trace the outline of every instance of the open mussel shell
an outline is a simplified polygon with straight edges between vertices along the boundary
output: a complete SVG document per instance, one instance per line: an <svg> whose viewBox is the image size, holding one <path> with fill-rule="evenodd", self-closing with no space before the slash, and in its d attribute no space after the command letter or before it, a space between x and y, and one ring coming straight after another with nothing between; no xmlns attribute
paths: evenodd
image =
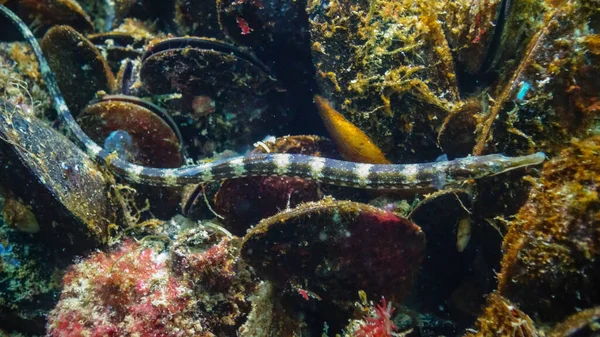
<svg viewBox="0 0 600 337"><path fill-rule="evenodd" d="M462 64L466 72L473 74L478 73L484 63L492 42L498 43L493 39L496 32L501 33L502 27L505 19L506 11L509 1L499 0L485 0L483 1L465 1L453 2L447 6L447 10L440 14L444 19L442 20L445 34L449 44L454 50L458 62Z"/></svg>
<svg viewBox="0 0 600 337"><path fill-rule="evenodd" d="M310 133L321 132L314 127L322 125L317 114L312 112L316 109L312 103L312 96L318 91L315 79L315 68L311 55L311 47L310 32L306 12L307 0L284 1L280 0L272 1L238 1L216 0L219 23L225 35L236 43L248 48L272 69L274 75L287 91L280 96L281 104L294 115L294 133Z"/></svg>
<svg viewBox="0 0 600 337"><path fill-rule="evenodd" d="M317 202L305 203L293 209L288 209L263 220L245 236L242 247L242 257L257 271L258 275L273 281L281 287L294 283L317 295L325 302L336 301L355 301L358 290L364 290L369 296L401 299L406 294L410 286L413 274L417 270L425 248L425 235L418 226L406 219L400 218L392 213L369 205L347 201L326 200Z"/></svg>
<svg viewBox="0 0 600 337"><path fill-rule="evenodd" d="M122 95L136 96L139 94L141 94L140 89L136 84L139 77L139 62L134 61L130 59L124 59L121 63L116 76L116 92Z"/></svg>
<svg viewBox="0 0 600 337"><path fill-rule="evenodd" d="M41 232L50 234L50 237L68 247L89 248L89 245L96 245L107 241L109 224L116 222L116 209L107 195L110 183L97 165L84 153L66 138L33 117L25 116L5 102L0 107L0 137L2 137L0 154L3 167L0 173L2 183L20 198L29 201L38 220Z"/></svg>
<svg viewBox="0 0 600 337"><path fill-rule="evenodd" d="M144 51L144 47L147 42L147 36L138 36L131 34L120 32L107 32L105 33L93 34L88 36L89 41L95 45L99 49L103 51L106 59L114 73L116 73L120 66L122 60L127 59L135 59L141 56Z"/></svg>
<svg viewBox="0 0 600 337"><path fill-rule="evenodd" d="M182 98L169 100L168 105L169 109L177 112L172 115L181 127L184 138L191 144L190 155L197 157L205 156L228 149L246 150L240 147L256 141L267 133L282 128L287 120L285 113L277 112L270 100L276 81L270 76L269 69L251 54L225 43L214 40L198 38L174 38L161 41L150 46L142 58L140 78L144 88L154 95L179 93Z"/></svg>
<svg viewBox="0 0 600 337"><path fill-rule="evenodd" d="M131 145L132 162L146 166L166 168L180 167L183 163L182 146L182 140L176 124L161 108L135 97L115 95L116 96L105 96L101 99L88 105L82 113L77 118L79 124L89 137L99 144L106 144L109 137L120 130L126 132L131 138Z"/></svg>
<svg viewBox="0 0 600 337"><path fill-rule="evenodd" d="M189 38L172 38L161 41L150 46L142 58L141 78L144 85L151 92L157 94L164 94L176 92L193 93L202 93L212 95L228 94L227 89L234 90L238 95L243 91L259 94L271 89L274 81L267 66L252 55L226 43L210 39L187 37Z"/></svg>
<svg viewBox="0 0 600 337"><path fill-rule="evenodd" d="M47 32L41 42L41 48L48 60L49 66L55 75L58 85L67 105L75 116L93 99L98 91L113 92L115 87L115 78L107 62L97 48L81 34L69 26L55 26Z"/></svg>
<svg viewBox="0 0 600 337"><path fill-rule="evenodd" d="M105 96L101 99L88 105L77 119L83 130L96 142L103 145L105 149L116 152L119 157L140 165L164 168L174 168L182 166L184 162L183 143L178 127L166 112L155 105L135 97L116 95L114 96ZM179 188L161 188L145 186L136 186L138 204L143 205L147 198L150 202L150 207L155 216L165 218L174 215L179 198Z"/></svg>
<svg viewBox="0 0 600 337"><path fill-rule="evenodd" d="M456 56L457 62L462 71L471 74L484 74L491 71L498 70L506 66L507 62L524 51L528 40L532 38L541 26L543 17L550 7L547 2L541 1L483 0L485 1L465 1L453 2L444 8L440 15L446 37Z"/></svg>
<svg viewBox="0 0 600 337"><path fill-rule="evenodd" d="M241 45L248 47L264 61L273 64L277 78L289 84L290 90L294 89L292 85L300 82L305 83L310 79L312 80L314 69L310 61L310 37L305 9L307 0L291 1L238 1L216 0L219 23L224 33L230 38ZM296 83L284 79L290 80L294 79Z"/></svg>

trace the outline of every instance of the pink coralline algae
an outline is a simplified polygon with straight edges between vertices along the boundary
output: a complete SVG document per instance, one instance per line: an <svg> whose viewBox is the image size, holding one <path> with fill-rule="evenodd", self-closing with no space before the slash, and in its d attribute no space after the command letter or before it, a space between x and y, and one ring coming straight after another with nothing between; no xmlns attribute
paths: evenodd
<svg viewBox="0 0 600 337"><path fill-rule="evenodd" d="M214 305L211 311L197 301L200 289L211 288L210 283L223 278L230 279L236 275L230 262L232 247L229 240L223 239L206 252L194 252L184 260L198 262L189 264L184 268L186 272L182 273L181 256L175 261L170 260L172 255L128 241L111 253L98 252L72 267L63 278L64 288L59 302L48 318L47 335L52 337L149 336L155 337L178 336L213 336L236 329L238 316L243 314L243 303L228 302L240 288L233 281L202 297ZM219 308L235 308L235 314ZM203 270L192 270L193 266ZM173 266L179 270L172 271ZM203 276L200 280L195 276Z"/></svg>
<svg viewBox="0 0 600 337"><path fill-rule="evenodd" d="M64 288L59 303L49 316L48 335L53 337L100 336L184 336L200 335L201 326L195 322L193 313L192 288L169 275L167 263L167 253L159 253L150 248L143 248L132 242L126 242L117 250L111 253L98 252L86 260L72 267L63 278Z"/></svg>

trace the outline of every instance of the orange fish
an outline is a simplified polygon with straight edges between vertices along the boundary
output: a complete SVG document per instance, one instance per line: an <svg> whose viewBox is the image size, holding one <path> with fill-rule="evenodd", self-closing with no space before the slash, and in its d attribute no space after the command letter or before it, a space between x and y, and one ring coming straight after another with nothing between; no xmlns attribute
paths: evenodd
<svg viewBox="0 0 600 337"><path fill-rule="evenodd" d="M326 99L319 95L315 95L314 99L322 119L328 131L330 136L345 159L351 161L375 164L389 164L390 162L385 157L383 153L371 140L365 133L349 121L341 114L332 107Z"/></svg>

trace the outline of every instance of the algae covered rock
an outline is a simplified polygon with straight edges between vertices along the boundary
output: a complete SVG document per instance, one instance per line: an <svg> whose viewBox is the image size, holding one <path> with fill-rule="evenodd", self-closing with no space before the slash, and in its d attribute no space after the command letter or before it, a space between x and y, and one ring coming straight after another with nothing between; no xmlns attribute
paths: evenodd
<svg viewBox="0 0 600 337"><path fill-rule="evenodd" d="M465 337L537 337L539 335L530 317L506 299L495 293L488 295L487 304L484 313L477 319L476 326L476 332L471 332L465 335Z"/></svg>
<svg viewBox="0 0 600 337"><path fill-rule="evenodd" d="M538 317L544 321L553 321L560 320L582 308L589 307L600 303L600 227L600 137L592 137L583 141L575 142L558 156L544 165L541 177L532 190L528 201L521 209L512 223L503 243L505 254L502 263L502 271L499 277L499 290L501 294L515 302L530 315Z"/></svg>
<svg viewBox="0 0 600 337"><path fill-rule="evenodd" d="M459 98L459 90L450 48L446 40L438 15L442 4L435 1L390 1L384 0L362 1L341 1L311 0L307 5L311 37L313 62L316 69L316 77L321 95L348 120L362 130L380 148L390 161L412 161L422 158L435 159L439 154L436 142L436 136L443 121Z"/></svg>
<svg viewBox="0 0 600 337"><path fill-rule="evenodd" d="M205 231L201 228L194 228L179 234L170 250L157 244L139 243L127 240L111 251L94 253L70 267L63 279L64 286L58 303L48 316L47 337L86 336L192 336L196 337L233 336L249 311L246 294L253 290L250 275L237 257L238 247L236 240Z"/></svg>

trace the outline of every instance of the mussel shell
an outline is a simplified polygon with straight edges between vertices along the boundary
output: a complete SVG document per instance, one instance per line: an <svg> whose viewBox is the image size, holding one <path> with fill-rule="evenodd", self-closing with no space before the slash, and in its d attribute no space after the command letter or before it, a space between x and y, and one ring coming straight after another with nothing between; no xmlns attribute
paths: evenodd
<svg viewBox="0 0 600 337"><path fill-rule="evenodd" d="M168 168L174 168L182 165L183 161L181 137L175 124L167 115L163 114L163 119L155 112L160 110L155 106L134 97L120 96L106 96L101 100L88 105L78 118L78 122L84 131L97 143L103 144L105 139L114 131L121 130L126 131L132 138L134 145L139 151L135 159L135 163L146 166Z"/></svg>
<svg viewBox="0 0 600 337"><path fill-rule="evenodd" d="M450 48L447 44L434 8L426 1L401 0L397 1L379 0L354 2L348 1L331 2L324 0L312 0L308 5L312 47L312 56L317 72L316 77L322 96L347 119L359 128L386 154L386 158L393 162L412 162L433 160L440 155L437 145L437 131L459 97L459 90Z"/></svg>
<svg viewBox="0 0 600 337"><path fill-rule="evenodd" d="M173 38L161 41L150 46L142 58L141 78L144 85L151 92L157 94L164 94L178 92L197 94L205 94L211 96L221 95L226 89L235 90L236 96L242 92L260 94L271 88L273 81L268 68L254 56L231 45L215 40L189 37L191 38ZM232 99L234 99L233 93L229 93Z"/></svg>
<svg viewBox="0 0 600 337"><path fill-rule="evenodd" d="M461 69L470 74L483 74L504 69L509 60L513 59L525 50L527 43L541 27L544 14L550 9L546 1L539 1L482 0L484 1L462 1L454 2L450 5L440 14L448 42L455 52L457 61Z"/></svg>
<svg viewBox="0 0 600 337"><path fill-rule="evenodd" d="M131 95L135 93L139 93L139 88L136 84L136 79L138 79L139 73L138 71L139 69L131 59L127 59L122 62L120 67L117 73L116 82L116 92L122 95Z"/></svg>
<svg viewBox="0 0 600 337"><path fill-rule="evenodd" d="M241 45L248 47L262 59L269 63L273 62L276 69L276 74L278 79L289 76L299 82L303 82L312 77L313 68L310 62L310 37L305 9L307 1L303 0L292 1L280 0L262 0L240 1L216 0L219 23L224 33L230 38Z"/></svg>
<svg viewBox="0 0 600 337"><path fill-rule="evenodd" d="M286 90L281 103L295 115L295 133L321 133L315 126L322 126L317 114L313 113L312 96L318 91L315 79L315 69L311 55L311 47L310 34L306 12L307 0L262 0L240 1L216 0L220 27L228 38L249 49L272 69L274 75ZM297 131L299 125L301 129Z"/></svg>
<svg viewBox="0 0 600 337"><path fill-rule="evenodd" d="M477 319L475 326L476 328L464 335L466 337L500 336L540 337L540 336L531 318L516 305L500 295L496 293L492 293L487 296L486 306L483 312Z"/></svg>
<svg viewBox="0 0 600 337"><path fill-rule="evenodd" d="M594 44L589 44L598 35L590 33L598 14L585 4L577 2L566 2L554 11L554 16L547 16L544 25L536 34L535 38L524 47L523 55L514 71L504 72L495 90L497 94L486 124L491 124L491 134L481 134L478 143L482 154L489 153L523 154L542 150L546 153L556 153L572 142L573 138L583 138L590 133L598 114L598 87L600 83L600 65L598 56L594 54Z"/></svg>
<svg viewBox="0 0 600 337"><path fill-rule="evenodd" d="M91 245L105 242L109 224L116 222L116 210L108 196L108 190L110 185L99 167L83 152L63 136L50 128L37 119L23 115L4 103L0 105L2 112L0 116L1 155L4 168L0 171L2 183L10 188L16 195L24 200L31 200L31 204L40 224L40 231L53 234L50 236L67 247L72 246L87 248Z"/></svg>
<svg viewBox="0 0 600 337"><path fill-rule="evenodd" d="M98 91L113 92L115 87L115 78L107 62L97 48L82 35L69 26L55 26L47 32L41 42L41 47L56 78L58 85L67 105L74 116L81 112L86 105L93 99Z"/></svg>
<svg viewBox="0 0 600 337"><path fill-rule="evenodd" d="M1 2L14 12L28 24L35 24L42 27L42 29L36 29L36 36L39 34L43 35L50 26L57 25L67 25L71 26L79 31L88 32L93 30L93 22L76 0L49 0L45 1L31 0L5 0Z"/></svg>
<svg viewBox="0 0 600 337"><path fill-rule="evenodd" d="M156 24L160 25L164 24L163 20L171 20L173 1L155 0L114 0L114 10L113 27L119 25L124 19L129 18L152 21Z"/></svg>
<svg viewBox="0 0 600 337"><path fill-rule="evenodd" d="M130 34L118 32L106 32L108 33L93 34L88 36L88 40L98 48L104 51L105 57L114 73L119 69L121 61L128 58L131 59L135 59L143 54L145 45L147 42L147 38L143 36L137 36Z"/></svg>
<svg viewBox="0 0 600 337"><path fill-rule="evenodd" d="M322 196L319 184L313 181L292 177L285 177L272 176L268 177L249 177L224 181L214 198L215 211L223 216L224 226L234 234L243 236L250 227L255 225L262 219L276 214L282 209L296 206L304 202L320 200ZM317 136L295 136L281 137L272 142L266 142L254 149L251 153L279 153L302 154L332 158L336 158L337 151L332 143L327 139Z"/></svg>
<svg viewBox="0 0 600 337"><path fill-rule="evenodd" d="M183 140L176 124L165 111L150 103L135 97L119 95L111 96L107 95L100 100L89 104L77 119L83 130L98 144L105 144L105 140L115 131L126 132L131 138L130 146L133 153L126 159L140 165L164 168L175 168L184 165ZM138 204L143 205L148 199L154 217L163 219L171 217L176 211L180 192L179 188L161 188L150 186L136 186Z"/></svg>
<svg viewBox="0 0 600 337"><path fill-rule="evenodd" d="M467 73L474 74L479 72L485 62L487 55L492 51L492 43L498 43L496 35L500 36L505 18L508 1L502 0L484 0L482 1L457 1L448 6L448 10L441 13L444 30L449 44L455 52L457 61L459 62Z"/></svg>
<svg viewBox="0 0 600 337"><path fill-rule="evenodd" d="M323 200L318 202L303 204L296 208L285 210L271 217L264 219L245 236L242 247L242 257L256 270L259 275L275 282L281 287L294 282L321 297L323 301L354 301L360 289L375 297L383 295L387 298L402 298L409 289L413 273L417 270L425 247L425 236L418 226L408 220L398 217L392 213L369 205L346 201Z"/></svg>
<svg viewBox="0 0 600 337"><path fill-rule="evenodd" d="M451 159L463 157L470 155L475 145L476 137L475 133L477 126L477 115L483 111L483 106L478 100L470 100L461 104L450 113L444 121L438 134L438 142L444 153Z"/></svg>
<svg viewBox="0 0 600 337"><path fill-rule="evenodd" d="M190 156L197 158L206 157L225 150L245 151L248 145L262 138L265 134L277 132L285 126L289 118L285 111L278 110L271 98L278 93L273 90L276 82L270 75L268 68L252 55L226 43L213 40L197 38L175 38L161 41L149 47L142 59L140 78L144 88L153 94L166 94L181 93L180 98L174 98L165 103L180 126L189 147Z"/></svg>

